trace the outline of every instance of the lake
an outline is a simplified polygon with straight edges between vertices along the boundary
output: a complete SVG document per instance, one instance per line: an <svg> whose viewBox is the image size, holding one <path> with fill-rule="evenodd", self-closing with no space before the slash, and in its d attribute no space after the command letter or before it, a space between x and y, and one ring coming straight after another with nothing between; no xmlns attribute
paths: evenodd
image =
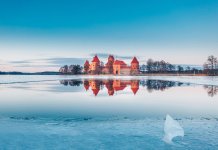
<svg viewBox="0 0 218 150"><path fill-rule="evenodd" d="M106 149L208 149L218 149L218 77L171 76L69 76L35 76L8 75L0 77L0 149ZM163 139L167 135L173 135L172 140L167 141ZM168 115L174 120L168 125L166 117ZM182 130L185 136L179 136L178 132Z"/></svg>

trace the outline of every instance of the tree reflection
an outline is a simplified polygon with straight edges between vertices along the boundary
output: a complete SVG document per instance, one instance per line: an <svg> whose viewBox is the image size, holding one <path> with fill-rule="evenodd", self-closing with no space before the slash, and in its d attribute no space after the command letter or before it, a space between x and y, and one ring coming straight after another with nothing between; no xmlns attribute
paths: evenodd
<svg viewBox="0 0 218 150"><path fill-rule="evenodd" d="M183 85L183 83L171 81L155 80L148 80L145 82L147 89L147 91L151 93L153 90L157 90L164 91L166 89L171 88L169 87L179 86Z"/></svg>
<svg viewBox="0 0 218 150"><path fill-rule="evenodd" d="M83 84L83 82L79 80L62 80L59 82L65 86L69 86L67 85L72 86L81 86L79 85Z"/></svg>
<svg viewBox="0 0 218 150"><path fill-rule="evenodd" d="M181 86L185 84L181 82L170 81L158 80L142 80L141 82L140 80L140 85L147 88L147 91L150 93L154 91L154 90L159 91L163 91L169 88L179 86ZM188 86L191 85L187 83L184 85Z"/></svg>
<svg viewBox="0 0 218 150"><path fill-rule="evenodd" d="M210 85L205 85L204 87L208 94L208 96L213 97L216 95L217 95L218 91L218 86Z"/></svg>

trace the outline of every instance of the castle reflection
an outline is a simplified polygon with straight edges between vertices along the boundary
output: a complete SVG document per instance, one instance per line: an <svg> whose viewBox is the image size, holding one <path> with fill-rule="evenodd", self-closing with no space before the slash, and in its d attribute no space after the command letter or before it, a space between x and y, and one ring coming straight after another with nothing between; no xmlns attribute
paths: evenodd
<svg viewBox="0 0 218 150"><path fill-rule="evenodd" d="M59 82L65 86L79 86L83 85L86 91L91 90L94 95L97 96L101 90L103 90L105 86L107 90L107 93L109 96L113 96L115 92L125 90L128 86L130 87L133 94L136 95L140 87L140 86L146 88L149 93L151 93L154 91L165 91L165 90L173 87L186 86L190 86L190 84L186 83L176 82L172 81L154 80L130 80L110 79L106 79L102 80L96 79L88 79L84 80L62 80ZM204 86L204 88L207 92L209 94L207 95L211 97L215 96L218 92L218 86L206 85L208 86Z"/></svg>
<svg viewBox="0 0 218 150"><path fill-rule="evenodd" d="M84 86L87 91L90 88L93 92L94 95L97 96L101 88L102 90L104 86L105 88L106 86L108 93L109 96L113 96L116 91L120 91L124 90L127 86L131 86L131 91L132 89L133 94L136 94L139 88L139 80L132 80L128 81L124 80L85 80L84 82Z"/></svg>
<svg viewBox="0 0 218 150"><path fill-rule="evenodd" d="M139 85L140 81L138 80L104 80L97 80L89 79L91 80L86 80L82 81L78 80L62 80L59 82L65 86L81 86L79 85L83 84L86 91L90 90L88 89L92 90L93 94L96 96L98 95L99 91L103 89L105 86L107 89L107 91L109 96L113 96L116 91L120 91L124 90L127 86L130 86L133 93L134 94L136 94L139 89Z"/></svg>

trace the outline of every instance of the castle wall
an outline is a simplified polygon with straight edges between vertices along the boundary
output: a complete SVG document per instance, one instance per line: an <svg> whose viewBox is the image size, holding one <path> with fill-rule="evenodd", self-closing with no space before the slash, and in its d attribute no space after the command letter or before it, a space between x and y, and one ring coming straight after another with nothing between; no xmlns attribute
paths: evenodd
<svg viewBox="0 0 218 150"><path fill-rule="evenodd" d="M113 65L113 74L120 74L120 65Z"/></svg>
<svg viewBox="0 0 218 150"><path fill-rule="evenodd" d="M130 75L131 71L131 67L127 67L126 65L126 67L122 67L119 65L114 65L113 68L113 74L116 75Z"/></svg>
<svg viewBox="0 0 218 150"><path fill-rule="evenodd" d="M99 66L99 64L95 62L92 62L90 65L90 70L93 71L97 70Z"/></svg>
<svg viewBox="0 0 218 150"><path fill-rule="evenodd" d="M120 71L120 75L130 75L131 71L131 68L129 67L125 67L127 68L121 68Z"/></svg>
<svg viewBox="0 0 218 150"><path fill-rule="evenodd" d="M109 74L109 68L105 67L102 68L102 73L105 74Z"/></svg>

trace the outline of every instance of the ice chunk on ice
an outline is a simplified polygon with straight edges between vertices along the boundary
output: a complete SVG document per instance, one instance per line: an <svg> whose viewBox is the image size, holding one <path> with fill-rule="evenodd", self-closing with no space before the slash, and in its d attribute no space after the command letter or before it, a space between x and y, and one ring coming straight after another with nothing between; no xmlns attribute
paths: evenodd
<svg viewBox="0 0 218 150"><path fill-rule="evenodd" d="M169 143L173 143L172 141L174 137L180 136L183 137L184 135L184 131L182 127L180 125L178 121L174 120L171 116L167 114L166 117L165 123L164 126L164 132L165 134L163 139L165 142L171 144Z"/></svg>

